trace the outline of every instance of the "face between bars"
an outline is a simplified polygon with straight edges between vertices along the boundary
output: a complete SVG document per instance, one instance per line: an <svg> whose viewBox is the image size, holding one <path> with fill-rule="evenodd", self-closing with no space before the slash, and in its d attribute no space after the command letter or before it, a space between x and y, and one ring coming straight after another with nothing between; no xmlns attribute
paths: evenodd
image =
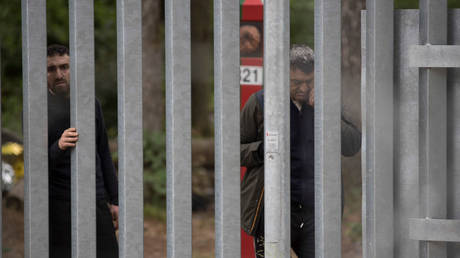
<svg viewBox="0 0 460 258"><path fill-rule="evenodd" d="M314 104L314 57L313 50L309 47L305 45L293 45L290 51L290 94L291 100L295 103L301 105L305 103L311 106L315 105Z"/></svg>
<svg viewBox="0 0 460 258"><path fill-rule="evenodd" d="M55 95L59 95L63 96L68 97L70 92L70 60L69 53L67 47L60 45L52 45L48 47L47 56L47 82L48 88L51 94Z"/></svg>

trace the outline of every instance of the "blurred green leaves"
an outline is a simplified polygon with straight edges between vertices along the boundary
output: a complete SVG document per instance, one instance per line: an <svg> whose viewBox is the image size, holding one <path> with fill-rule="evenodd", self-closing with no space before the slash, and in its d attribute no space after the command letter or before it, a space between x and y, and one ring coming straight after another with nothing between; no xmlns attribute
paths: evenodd
<svg viewBox="0 0 460 258"><path fill-rule="evenodd" d="M161 207L165 207L166 203L166 146L165 139L166 137L164 133L156 132L144 132L144 139L143 149L144 153L144 198L146 206Z"/></svg>
<svg viewBox="0 0 460 258"><path fill-rule="evenodd" d="M314 1L310 0L309 1L301 0L290 0L290 32L291 44L306 44L313 48L314 48Z"/></svg>
<svg viewBox="0 0 460 258"><path fill-rule="evenodd" d="M21 136L22 88L22 63L21 6L21 0L1 0L0 7L0 28L1 62L2 104L2 125ZM116 42L116 1L106 0L98 0L94 2L95 48L95 73L96 93L102 105L105 115L106 124L108 128L116 128L117 120L117 106L116 88L117 76L116 71L117 67L116 58L117 51ZM67 0L47 0L47 44L57 43L69 46L69 13Z"/></svg>

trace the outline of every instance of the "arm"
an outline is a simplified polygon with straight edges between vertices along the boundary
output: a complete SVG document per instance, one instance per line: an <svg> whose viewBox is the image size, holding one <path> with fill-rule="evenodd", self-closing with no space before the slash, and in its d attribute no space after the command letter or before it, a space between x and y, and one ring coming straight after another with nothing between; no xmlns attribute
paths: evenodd
<svg viewBox="0 0 460 258"><path fill-rule="evenodd" d="M75 128L67 128L62 134L60 138L49 146L48 153L49 157L48 158L50 163L51 163L60 159L67 150L67 149L75 147L78 140L78 133L77 133Z"/></svg>
<svg viewBox="0 0 460 258"><path fill-rule="evenodd" d="M240 119L240 150L241 166L252 167L263 165L263 138L258 140L258 134L259 130L263 130L260 126L263 115L258 104L256 98L254 93L249 99L241 112Z"/></svg>
<svg viewBox="0 0 460 258"><path fill-rule="evenodd" d="M360 150L361 146L361 132L348 120L342 115L341 124L341 149L342 155L347 156L347 157L355 155Z"/></svg>
<svg viewBox="0 0 460 258"><path fill-rule="evenodd" d="M97 122L96 127L97 133L97 151L100 157L101 161L101 167L104 179L104 183L106 190L109 195L109 201L111 204L118 205L118 180L116 175L109 148L108 139L105 126L101 107L99 102L96 100L96 114Z"/></svg>
<svg viewBox="0 0 460 258"><path fill-rule="evenodd" d="M50 166L52 164L61 158L66 151L67 150L61 150L58 146L59 139L49 146L48 153L48 158Z"/></svg>

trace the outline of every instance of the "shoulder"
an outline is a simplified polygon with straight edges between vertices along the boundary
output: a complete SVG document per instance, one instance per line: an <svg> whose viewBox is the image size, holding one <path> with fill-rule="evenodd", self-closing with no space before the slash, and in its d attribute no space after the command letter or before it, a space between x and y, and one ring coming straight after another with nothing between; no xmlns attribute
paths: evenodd
<svg viewBox="0 0 460 258"><path fill-rule="evenodd" d="M241 112L241 117L240 117L242 125L243 124L248 123L248 121L252 121L256 123L257 124L261 124L263 121L263 93L259 93L262 91L260 91L251 95L245 104Z"/></svg>
<svg viewBox="0 0 460 258"><path fill-rule="evenodd" d="M95 99L95 105L96 109L101 109L101 105L99 100L96 98Z"/></svg>
<svg viewBox="0 0 460 258"><path fill-rule="evenodd" d="M96 115L102 115L102 107L100 102L96 97L95 100L95 109Z"/></svg>
<svg viewBox="0 0 460 258"><path fill-rule="evenodd" d="M247 108L256 109L262 109L263 107L263 89L252 94L249 98L245 104L244 108L249 107Z"/></svg>

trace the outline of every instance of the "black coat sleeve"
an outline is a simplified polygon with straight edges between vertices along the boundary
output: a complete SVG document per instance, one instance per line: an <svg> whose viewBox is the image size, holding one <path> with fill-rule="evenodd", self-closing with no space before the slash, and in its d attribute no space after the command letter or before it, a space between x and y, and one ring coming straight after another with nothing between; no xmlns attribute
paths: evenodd
<svg viewBox="0 0 460 258"><path fill-rule="evenodd" d="M252 167L263 165L264 160L262 155L260 153L259 148L263 148L263 136L261 140L259 136L258 136L260 128L258 128L260 122L258 117L261 117L260 107L258 106L255 94L253 94L246 103L241 112L240 117L240 152L241 166Z"/></svg>
<svg viewBox="0 0 460 258"><path fill-rule="evenodd" d="M56 163L57 163L58 160L62 159L64 155L68 150L61 150L58 146L59 138L58 140L49 145L48 153L48 157L49 165L51 166Z"/></svg>
<svg viewBox="0 0 460 258"><path fill-rule="evenodd" d="M344 115L342 115L341 124L341 149L342 155L347 156L347 157L355 155L360 150L361 146L361 132L347 119L346 119Z"/></svg>
<svg viewBox="0 0 460 258"><path fill-rule="evenodd" d="M105 126L101 107L99 101L96 100L96 112L97 122L96 126L97 134L97 152L100 157L101 161L101 165L104 181L104 185L109 196L109 202L112 204L118 205L118 181L114 166L110 152L109 148L108 139Z"/></svg>

